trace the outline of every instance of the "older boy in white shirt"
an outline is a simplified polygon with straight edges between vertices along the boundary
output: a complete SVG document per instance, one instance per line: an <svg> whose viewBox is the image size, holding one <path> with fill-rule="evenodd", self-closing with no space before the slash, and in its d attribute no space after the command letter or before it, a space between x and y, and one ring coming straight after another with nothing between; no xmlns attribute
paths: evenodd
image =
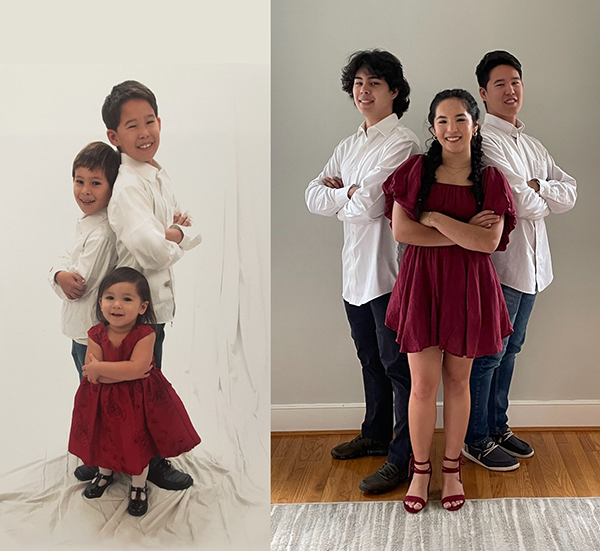
<svg viewBox="0 0 600 551"><path fill-rule="evenodd" d="M60 257L50 271L49 281L54 290L63 301L61 321L61 328L64 335L72 339L72 355L81 381L87 348L88 330L99 322L96 317L97 290L102 279L117 266L117 253L115 245L115 234L109 226L107 208L120 165L120 155L115 149L103 142L93 142L84 147L74 159L72 172L75 201L84 214L77 221L74 244L67 255Z"/></svg>
<svg viewBox="0 0 600 551"><path fill-rule="evenodd" d="M401 62L390 53L381 49L354 53L342 74L343 90L347 92L365 119L356 133L340 142L321 174L310 183L306 191L306 202L310 212L326 216L337 216L344 226L343 267L343 299L352 335L362 367L366 411L360 434L353 440L334 447L330 452L335 459L350 459L367 455L388 455L386 463L373 474L365 478L359 486L363 492L379 494L390 491L407 479L411 448L408 430L408 400L410 393L410 374L406 354L400 353L395 332L385 326L385 316L391 292L396 281L399 265L399 249L384 213L385 207L382 185L389 175L410 156L419 152L419 141L415 134L400 123L399 119L408 108L410 87L404 77Z"/></svg>
<svg viewBox="0 0 600 551"><path fill-rule="evenodd" d="M475 359L473 363L470 382L471 394L471 414L463 452L466 457L490 470L509 471L519 468L518 458L530 458L535 452L528 443L516 437L509 428L507 415L509 390L517 354L525 341L526 329L536 296L550 284L553 279L550 251L545 222L546 215L566 212L574 206L577 195L575 180L558 167L548 152L539 141L523 132L524 124L516 118L522 106L523 96L522 70L520 62L507 51L494 51L486 54L476 69L480 93L487 111L481 130L485 163L501 169L511 186L518 220L506 251L494 253L492 258L498 273L514 331L504 342L504 348L499 354Z"/></svg>

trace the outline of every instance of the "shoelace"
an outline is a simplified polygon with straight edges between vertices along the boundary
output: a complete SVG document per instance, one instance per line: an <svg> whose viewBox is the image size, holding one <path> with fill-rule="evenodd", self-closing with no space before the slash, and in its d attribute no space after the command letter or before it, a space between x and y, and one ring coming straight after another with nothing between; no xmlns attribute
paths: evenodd
<svg viewBox="0 0 600 551"><path fill-rule="evenodd" d="M505 441L511 438L514 434L510 428L501 436L501 441Z"/></svg>
<svg viewBox="0 0 600 551"><path fill-rule="evenodd" d="M398 468L393 464L389 462L385 462L378 470L379 474L385 478L390 478L396 475L398 471Z"/></svg>
<svg viewBox="0 0 600 551"><path fill-rule="evenodd" d="M492 441L491 441L487 444L486 449L482 450L482 457L485 457L490 453L497 447L498 447L498 444Z"/></svg>

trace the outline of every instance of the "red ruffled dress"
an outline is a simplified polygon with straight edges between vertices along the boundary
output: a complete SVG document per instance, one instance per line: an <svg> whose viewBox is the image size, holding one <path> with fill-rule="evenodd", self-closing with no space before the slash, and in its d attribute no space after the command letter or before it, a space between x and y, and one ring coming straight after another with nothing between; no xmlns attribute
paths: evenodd
<svg viewBox="0 0 600 551"><path fill-rule="evenodd" d="M502 351L502 339L513 332L498 276L489 254L468 250L459 246L427 247L408 245L403 256L399 274L389 302L385 324L395 330L402 352L415 353L435 345L455 356L473 358ZM386 201L386 216L391 219L394 202L399 203L412 220L416 220L415 209L420 188L424 155L415 155L404 162L383 185ZM509 233L516 227L516 216L510 187L501 171L493 167L488 167L483 170L484 210L489 209L504 217L504 228L497 251L505 250L509 240ZM429 196L424 202L422 211L436 211L467 223L477 212L476 201L470 186L460 186L435 182L432 187Z"/></svg>
<svg viewBox="0 0 600 551"><path fill-rule="evenodd" d="M92 384L84 377L76 393L68 448L69 452L79 457L86 465L97 466L132 475L140 475L153 456L174 457L192 449L201 441L192 424L181 400L160 370L155 367L153 358L150 374L147 378L110 384ZM149 325L138 325L123 340L118 348L114 348L108 337L104 323L90 328L88 336L102 347L104 361L128 361L137 342L154 331Z"/></svg>

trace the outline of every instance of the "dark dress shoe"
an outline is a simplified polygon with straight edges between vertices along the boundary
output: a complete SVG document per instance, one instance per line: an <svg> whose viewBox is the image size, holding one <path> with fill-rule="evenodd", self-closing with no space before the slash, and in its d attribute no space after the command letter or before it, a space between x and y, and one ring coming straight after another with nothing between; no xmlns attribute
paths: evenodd
<svg viewBox="0 0 600 551"><path fill-rule="evenodd" d="M156 462L151 462L147 479L162 489L171 490L183 490L189 487L193 484L193 480L191 476L175 469L168 460L162 458Z"/></svg>
<svg viewBox="0 0 600 551"><path fill-rule="evenodd" d="M77 479L81 481L86 481L94 479L98 473L98 467L92 466L81 465L75 469L74 474Z"/></svg>
<svg viewBox="0 0 600 551"><path fill-rule="evenodd" d="M409 475L408 464L398 466L390 462L386 461L375 473L363 479L359 485L359 489L365 493L380 494L388 492L393 490L401 484L409 479Z"/></svg>
<svg viewBox="0 0 600 551"><path fill-rule="evenodd" d="M133 516L142 516L147 512L148 508L148 501L147 496L148 490L146 484L143 488L131 486L129 498L128 513Z"/></svg>
<svg viewBox="0 0 600 551"><path fill-rule="evenodd" d="M97 473L96 477L88 484L84 491L84 496L89 499L98 498L102 496L107 487L111 485L114 479L113 474L109 475L104 475ZM103 479L106 482L100 486L100 483Z"/></svg>
<svg viewBox="0 0 600 551"><path fill-rule="evenodd" d="M331 452L332 457L336 459L343 460L352 459L365 456L387 456L388 454L389 442L378 442L374 441L370 438L361 435L359 435L351 441L340 444L332 449Z"/></svg>

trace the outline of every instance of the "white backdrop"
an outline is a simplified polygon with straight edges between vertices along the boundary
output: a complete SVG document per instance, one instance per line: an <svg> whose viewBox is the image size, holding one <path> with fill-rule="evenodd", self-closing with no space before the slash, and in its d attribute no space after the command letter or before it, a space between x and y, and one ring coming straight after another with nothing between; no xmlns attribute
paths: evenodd
<svg viewBox="0 0 600 551"><path fill-rule="evenodd" d="M0 273L0 334L2 385L1 415L0 506L4 529L15 537L37 541L78 543L78 536L66 536L84 504L80 484L70 475L71 463L59 467L56 476L47 475L66 451L72 403L79 380L70 354L70 341L60 333L60 302L46 281L47 270L73 240L75 221L80 214L72 193L71 167L74 156L87 142L107 139L99 111L112 85L127 79L139 80L151 88L157 97L162 126L161 144L156 159L169 172L177 197L203 235L203 243L174 266L177 313L173 325L167 325L162 370L182 398L203 441L184 461L196 479L189 520L173 519L173 526L183 523L182 534L175 536L159 524L139 533L133 525L130 532L109 531L108 535L155 545L177 541L223 547L228 543L247 546L268 540L268 497L269 221L269 66L254 64L66 65L0 65L0 163L2 179ZM45 527L44 507L53 509L74 486L77 491L71 510L56 526ZM46 501L41 510L29 502L41 493ZM55 484L62 489L57 495L47 492Z"/></svg>

